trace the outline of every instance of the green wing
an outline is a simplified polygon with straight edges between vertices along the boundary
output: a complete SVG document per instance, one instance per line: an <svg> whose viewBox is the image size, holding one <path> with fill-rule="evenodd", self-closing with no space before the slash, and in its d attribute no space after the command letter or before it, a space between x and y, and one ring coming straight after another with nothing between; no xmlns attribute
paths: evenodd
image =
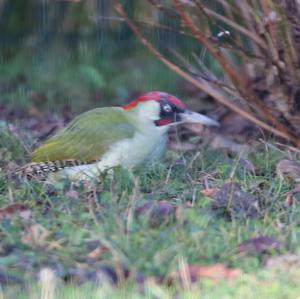
<svg viewBox="0 0 300 299"><path fill-rule="evenodd" d="M38 162L74 159L78 160L82 160L87 162L99 159L104 152L114 143L123 139L133 137L134 132L134 128L127 120L126 112L121 108L113 107L115 108L98 108L84 113L76 118L65 128L56 135L47 140L43 145L35 150L32 155L32 162Z"/></svg>

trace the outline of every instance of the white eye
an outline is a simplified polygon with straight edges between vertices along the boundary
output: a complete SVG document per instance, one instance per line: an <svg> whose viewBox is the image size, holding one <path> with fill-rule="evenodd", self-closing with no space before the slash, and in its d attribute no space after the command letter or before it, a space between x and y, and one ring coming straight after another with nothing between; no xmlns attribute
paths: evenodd
<svg viewBox="0 0 300 299"><path fill-rule="evenodd" d="M166 105L163 105L163 110L166 112L171 112L172 111L172 107L168 104L164 104Z"/></svg>

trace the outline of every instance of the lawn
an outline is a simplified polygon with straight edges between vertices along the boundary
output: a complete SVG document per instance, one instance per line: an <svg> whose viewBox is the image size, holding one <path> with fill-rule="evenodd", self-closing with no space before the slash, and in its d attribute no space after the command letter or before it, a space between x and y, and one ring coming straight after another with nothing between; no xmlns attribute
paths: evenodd
<svg viewBox="0 0 300 299"><path fill-rule="evenodd" d="M291 299L300 298L300 210L299 205L300 151L290 146L283 140L269 138L268 133L215 100L217 96L236 108L246 107L240 98L245 100L258 119L279 129L281 124L288 132L299 135L297 124L299 90L297 49L297 9L291 8L284 13L277 2L245 1L245 6L237 1L218 1L199 4L201 14L191 5L197 1L174 1L184 3L194 22L206 36L207 42L198 44L198 36L188 29L178 9L166 9L158 3L170 1L149 1L149 7L140 1L121 1L130 18L161 54L202 85L200 89L180 78L147 50L107 1L4 1L0 2L2 31L0 50L0 299L146 298L161 299L198 298L202 299L257 298ZM104 173L94 182L81 182L35 178L26 179L17 175L16 169L30 161L31 151L81 112L97 107L123 105L139 95L152 90L159 90L176 95L193 110L213 116L221 123L220 129L208 130L191 125L171 132L170 146L165 159L152 165L143 165L132 171L116 168L113 175ZM211 46L218 51L212 56ZM218 147L213 141L219 136ZM211 47L202 47L209 42Z"/></svg>
<svg viewBox="0 0 300 299"><path fill-rule="evenodd" d="M300 238L299 217L300 211L296 193L288 202L286 193L294 188L293 180L285 181L276 174L276 165L280 160L290 158L299 159L298 154L262 143L245 159L202 145L195 151L169 151L165 160L150 166L142 166L131 173L121 169L115 169L114 177L104 174L97 182L85 183L75 183L68 181L48 182L50 181L12 179L12 174L7 175L15 166L15 162L24 163L26 155L19 139L3 127L0 133L1 174L0 179L0 238L0 277L2 285L1 298L40 298L41 290L44 298L126 298L295 298L300 295L299 272L295 266L299 265ZM51 297L53 282L53 275L57 286L55 296ZM45 271L51 279L43 276Z"/></svg>

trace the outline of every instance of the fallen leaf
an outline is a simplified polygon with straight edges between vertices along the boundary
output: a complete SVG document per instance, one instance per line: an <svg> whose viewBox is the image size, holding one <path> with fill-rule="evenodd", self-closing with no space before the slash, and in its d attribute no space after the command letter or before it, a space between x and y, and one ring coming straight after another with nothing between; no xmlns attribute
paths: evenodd
<svg viewBox="0 0 300 299"><path fill-rule="evenodd" d="M219 190L214 193L213 198L211 205L211 209L222 213L226 216L232 217L234 216L238 216L253 217L257 216L259 211L258 206L258 202L254 196L241 190L240 185L233 183L225 183Z"/></svg>
<svg viewBox="0 0 300 299"><path fill-rule="evenodd" d="M204 196L212 198L215 196L218 191L220 191L220 188L209 188L207 189L201 190L201 192Z"/></svg>
<svg viewBox="0 0 300 299"><path fill-rule="evenodd" d="M240 253L246 253L244 252L251 253L262 253L271 252L271 251L280 249L282 246L282 244L274 238L267 236L258 236L260 237L251 238L245 241L238 245L238 247L237 251Z"/></svg>
<svg viewBox="0 0 300 299"><path fill-rule="evenodd" d="M298 193L300 193L300 188L298 187L286 193L285 206L286 207L288 207L294 205L297 199L295 195Z"/></svg>
<svg viewBox="0 0 300 299"><path fill-rule="evenodd" d="M269 258L266 262L265 266L268 268L276 269L285 272L293 268L300 268L300 257L299 255L291 254L284 254L286 255L277 256Z"/></svg>
<svg viewBox="0 0 300 299"><path fill-rule="evenodd" d="M47 238L51 235L50 231L49 231L41 225L39 224L34 224L27 227L26 228L21 239L24 244L32 248L44 248L48 245Z"/></svg>
<svg viewBox="0 0 300 299"><path fill-rule="evenodd" d="M13 217L15 215L17 215L24 219L29 219L31 215L31 212L29 208L24 204L16 203L14 203L6 207L0 209L0 219L9 219Z"/></svg>
<svg viewBox="0 0 300 299"><path fill-rule="evenodd" d="M286 198L285 200L284 207L288 207L294 205L296 201L300 199L298 198L297 198L300 192L300 188L299 186L295 186L297 187L289 191L285 194Z"/></svg>
<svg viewBox="0 0 300 299"><path fill-rule="evenodd" d="M173 278L182 280L185 279L187 274L189 281L194 282L200 279L204 279L204 278L216 281L223 279L229 280L231 279L235 279L241 275L241 270L234 268L229 268L224 265L220 263L215 264L207 265L186 265L171 275L172 280Z"/></svg>
<svg viewBox="0 0 300 299"><path fill-rule="evenodd" d="M100 256L104 253L109 251L108 248L102 245L99 246L87 254L87 257L93 259L99 259Z"/></svg>
<svg viewBox="0 0 300 299"><path fill-rule="evenodd" d="M67 240L66 238L62 238L60 239L46 242L48 243L47 248L49 250L56 249L60 249L64 248L64 246Z"/></svg>
<svg viewBox="0 0 300 299"><path fill-rule="evenodd" d="M290 160L282 160L278 162L276 168L276 172L279 177L286 180L291 180L296 182L300 181L300 166L297 162Z"/></svg>
<svg viewBox="0 0 300 299"><path fill-rule="evenodd" d="M174 205L169 202L165 200L161 200L163 201L149 201L140 206L135 209L135 213L137 216L142 215L147 215L149 220L149 223L150 227L154 228L160 226L160 225L168 222L172 219L175 218L175 214L176 210Z"/></svg>
<svg viewBox="0 0 300 299"><path fill-rule="evenodd" d="M288 193L286 197L286 198L285 202L286 206L290 206L294 204L295 200L294 198L294 194L290 193Z"/></svg>

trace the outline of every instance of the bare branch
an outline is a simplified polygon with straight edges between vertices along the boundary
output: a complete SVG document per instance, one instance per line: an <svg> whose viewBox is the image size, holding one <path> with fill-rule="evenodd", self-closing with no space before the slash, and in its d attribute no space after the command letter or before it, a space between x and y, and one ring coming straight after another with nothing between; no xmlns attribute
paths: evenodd
<svg viewBox="0 0 300 299"><path fill-rule="evenodd" d="M299 139L289 132L284 128L284 130L280 130L271 126L260 120L256 117L245 111L227 100L223 95L218 92L208 84L204 84L185 72L176 65L163 56L161 54L144 36L134 23L130 20L124 10L122 5L119 0L114 0L114 6L116 10L126 21L129 26L144 45L151 52L162 62L167 66L173 71L189 82L203 91L233 111L241 115L250 121L259 126L273 133L274 134L292 142L297 145L300 145Z"/></svg>
<svg viewBox="0 0 300 299"><path fill-rule="evenodd" d="M253 93L248 86L247 82L240 73L235 70L222 55L219 49L214 47L211 43L195 25L191 19L186 13L182 7L180 0L173 0L176 8L186 25L195 36L198 40L210 53L220 64L223 68L225 73L228 75L235 85L239 90L244 98L247 99L247 103L257 111L257 110L265 116L277 129L298 142L298 138L292 133L287 129L287 127L280 123L278 120L270 111Z"/></svg>
<svg viewBox="0 0 300 299"><path fill-rule="evenodd" d="M202 6L203 11L208 15L208 16L213 17L223 22L232 28L236 30L246 36L258 45L265 51L267 50L267 47L263 39L262 39L253 32L250 31L246 28L231 20L226 17L221 15L214 11L209 9L209 8ZM197 3L199 7L199 3L197 1Z"/></svg>

